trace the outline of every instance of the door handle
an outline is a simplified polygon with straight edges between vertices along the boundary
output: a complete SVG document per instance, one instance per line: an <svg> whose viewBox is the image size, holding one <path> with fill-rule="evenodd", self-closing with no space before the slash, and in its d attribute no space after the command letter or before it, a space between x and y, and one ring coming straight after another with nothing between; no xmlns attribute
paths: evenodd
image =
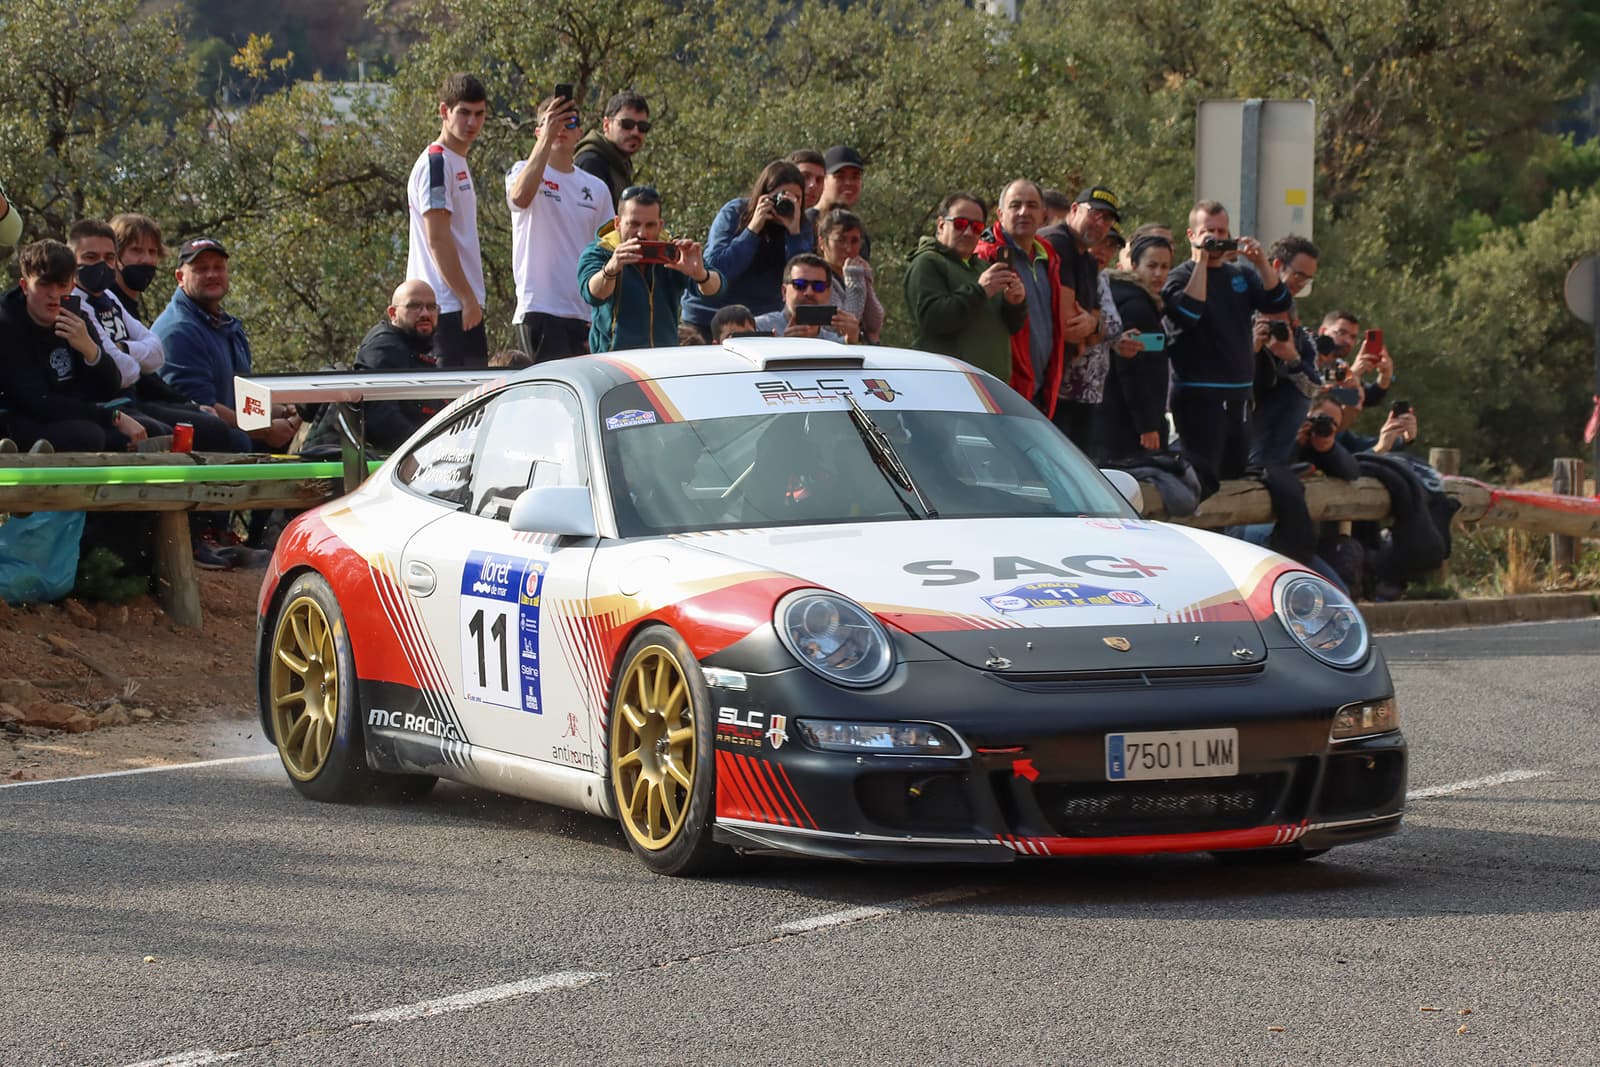
<svg viewBox="0 0 1600 1067"><path fill-rule="evenodd" d="M404 580L407 588L421 598L431 594L437 586L435 571L428 564L415 560L406 562Z"/></svg>

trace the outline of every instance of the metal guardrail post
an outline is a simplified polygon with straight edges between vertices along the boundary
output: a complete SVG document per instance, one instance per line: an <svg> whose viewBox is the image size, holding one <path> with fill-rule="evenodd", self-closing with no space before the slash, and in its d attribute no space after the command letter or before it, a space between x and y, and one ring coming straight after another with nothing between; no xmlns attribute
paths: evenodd
<svg viewBox="0 0 1600 1067"><path fill-rule="evenodd" d="M1581 495L1583 487L1583 460L1578 458L1558 458L1553 461L1552 493L1565 495ZM1551 576L1569 577L1575 572L1577 541L1574 537L1554 534L1550 536L1551 556Z"/></svg>

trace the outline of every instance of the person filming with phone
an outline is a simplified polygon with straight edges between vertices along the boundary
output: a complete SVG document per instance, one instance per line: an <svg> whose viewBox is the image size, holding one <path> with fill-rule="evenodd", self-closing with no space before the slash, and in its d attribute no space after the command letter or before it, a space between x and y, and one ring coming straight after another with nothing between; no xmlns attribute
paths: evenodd
<svg viewBox="0 0 1600 1067"><path fill-rule="evenodd" d="M651 186L632 186L622 191L616 218L605 225L579 258L577 274L581 296L594 310L589 336L591 353L650 347L675 347L678 343L680 301L691 289L702 297L716 296L724 286L721 274L705 264L701 244L686 238L669 239L664 230L662 197Z"/></svg>
<svg viewBox="0 0 1600 1067"><path fill-rule="evenodd" d="M784 302L782 309L757 316L755 322L757 331L769 331L775 336L815 338L850 344L859 343L861 326L857 316L837 306L834 299L832 276L826 260L814 254L803 253L792 258L785 266L782 297Z"/></svg>
<svg viewBox="0 0 1600 1067"><path fill-rule="evenodd" d="M704 249L707 265L725 278L724 287L710 295L690 293L684 300L682 318L707 336L715 311L729 303L743 303L758 316L783 308L780 290L785 266L794 255L815 250L815 235L802 210L804 178L799 169L787 160L774 160L764 167L747 195L727 202L716 214Z"/></svg>

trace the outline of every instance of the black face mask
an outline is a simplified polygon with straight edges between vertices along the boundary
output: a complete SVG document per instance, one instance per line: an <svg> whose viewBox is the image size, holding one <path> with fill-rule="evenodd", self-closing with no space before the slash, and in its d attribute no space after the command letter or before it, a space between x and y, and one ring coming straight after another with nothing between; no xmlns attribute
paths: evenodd
<svg viewBox="0 0 1600 1067"><path fill-rule="evenodd" d="M122 269L122 278L125 285L133 292L142 293L152 282L156 273L156 266L150 264L129 265Z"/></svg>
<svg viewBox="0 0 1600 1067"><path fill-rule="evenodd" d="M107 290L114 284L116 276L115 270L110 264L103 262L85 265L77 267L77 279L84 289L92 293L98 293Z"/></svg>

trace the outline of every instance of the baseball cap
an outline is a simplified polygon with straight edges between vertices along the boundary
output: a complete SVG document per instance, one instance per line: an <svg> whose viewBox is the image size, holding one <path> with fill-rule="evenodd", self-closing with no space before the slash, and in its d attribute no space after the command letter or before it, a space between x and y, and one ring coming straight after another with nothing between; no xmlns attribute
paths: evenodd
<svg viewBox="0 0 1600 1067"><path fill-rule="evenodd" d="M221 242L209 237L197 237L186 241L180 246L178 257L179 266L187 264L204 252L215 252L228 259L229 254Z"/></svg>
<svg viewBox="0 0 1600 1067"><path fill-rule="evenodd" d="M852 147L844 145L837 145L827 149L824 155L824 165L826 173L831 174L845 167L854 167L861 170L865 169L864 163L859 153Z"/></svg>
<svg viewBox="0 0 1600 1067"><path fill-rule="evenodd" d="M1101 186L1095 186L1083 190L1077 197L1076 203L1088 204L1094 208L1110 212L1114 221L1120 221L1120 199L1110 190Z"/></svg>

